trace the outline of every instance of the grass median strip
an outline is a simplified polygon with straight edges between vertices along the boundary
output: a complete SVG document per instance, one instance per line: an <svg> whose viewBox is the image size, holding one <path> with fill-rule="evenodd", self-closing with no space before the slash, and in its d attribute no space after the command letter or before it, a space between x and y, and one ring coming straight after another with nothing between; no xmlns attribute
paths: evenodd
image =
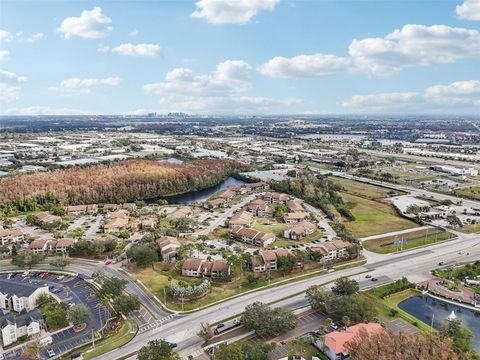
<svg viewBox="0 0 480 360"><path fill-rule="evenodd" d="M95 348L90 351L84 349L83 359L87 360L92 359L102 354L106 353L123 345L129 342L136 335L137 331L137 324L132 320L128 320L123 323L121 328L118 333L115 334L103 339L96 344Z"/></svg>

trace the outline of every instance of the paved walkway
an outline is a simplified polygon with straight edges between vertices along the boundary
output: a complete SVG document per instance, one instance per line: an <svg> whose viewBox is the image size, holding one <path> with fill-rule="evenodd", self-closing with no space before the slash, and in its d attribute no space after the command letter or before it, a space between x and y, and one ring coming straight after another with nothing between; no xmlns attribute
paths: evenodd
<svg viewBox="0 0 480 360"><path fill-rule="evenodd" d="M434 229L433 227L429 226L423 226L421 227L413 228L402 230L386 233L380 234L364 237L359 239L361 241L365 241L370 240L392 236L400 235L421 230Z"/></svg>

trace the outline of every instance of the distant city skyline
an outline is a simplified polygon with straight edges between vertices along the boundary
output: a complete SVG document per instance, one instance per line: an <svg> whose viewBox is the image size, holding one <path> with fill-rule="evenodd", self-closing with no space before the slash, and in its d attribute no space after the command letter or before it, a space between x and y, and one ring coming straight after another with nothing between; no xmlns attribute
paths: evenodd
<svg viewBox="0 0 480 360"><path fill-rule="evenodd" d="M135 114L181 112L192 114L428 114L480 114L480 0L409 1L332 1L254 0L147 1L7 1L2 1L0 15L0 115Z"/></svg>

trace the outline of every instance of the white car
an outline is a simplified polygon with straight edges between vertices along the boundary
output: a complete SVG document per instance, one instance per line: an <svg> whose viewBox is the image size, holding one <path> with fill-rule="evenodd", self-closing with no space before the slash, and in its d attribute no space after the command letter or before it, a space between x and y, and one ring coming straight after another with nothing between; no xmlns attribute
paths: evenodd
<svg viewBox="0 0 480 360"><path fill-rule="evenodd" d="M54 357L56 355L53 349L49 348L48 350L47 348L47 353L50 358Z"/></svg>

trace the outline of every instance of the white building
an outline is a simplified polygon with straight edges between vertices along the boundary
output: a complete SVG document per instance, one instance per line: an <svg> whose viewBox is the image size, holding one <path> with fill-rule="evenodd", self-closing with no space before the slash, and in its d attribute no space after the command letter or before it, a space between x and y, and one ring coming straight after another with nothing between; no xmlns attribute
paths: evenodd
<svg viewBox="0 0 480 360"><path fill-rule="evenodd" d="M24 283L13 283L3 279L0 279L0 309L11 310L18 312L24 310L30 311L35 309L38 297L43 294L49 294L48 286L38 287Z"/></svg>
<svg viewBox="0 0 480 360"><path fill-rule="evenodd" d="M4 347L15 343L20 338L24 336L29 337L33 335L39 334L44 327L43 324L43 318L39 310L35 309L36 310L28 311L24 310L19 314L8 313L4 314L0 310L0 327L2 344Z"/></svg>

